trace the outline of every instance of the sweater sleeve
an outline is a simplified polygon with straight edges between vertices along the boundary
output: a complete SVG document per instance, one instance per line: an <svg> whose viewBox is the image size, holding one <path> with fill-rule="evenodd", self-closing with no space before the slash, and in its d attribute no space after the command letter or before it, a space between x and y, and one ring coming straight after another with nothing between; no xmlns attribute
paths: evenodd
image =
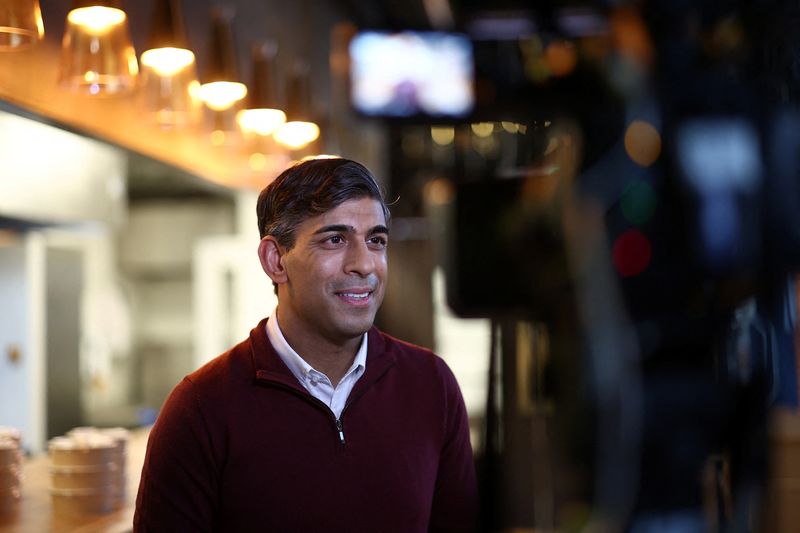
<svg viewBox="0 0 800 533"><path fill-rule="evenodd" d="M455 378L444 362L440 361L442 367L445 384L446 419L446 435L440 458L431 516L429 532L465 532L477 530L478 512L478 491L472 450L470 440L468 417L463 399Z"/></svg>
<svg viewBox="0 0 800 533"><path fill-rule="evenodd" d="M150 434L136 502L134 521L134 532L180 531L184 532L209 531L213 530L217 497L218 462L215 457L209 431L201 411L199 399L190 380L186 377L172 392L166 401Z"/></svg>

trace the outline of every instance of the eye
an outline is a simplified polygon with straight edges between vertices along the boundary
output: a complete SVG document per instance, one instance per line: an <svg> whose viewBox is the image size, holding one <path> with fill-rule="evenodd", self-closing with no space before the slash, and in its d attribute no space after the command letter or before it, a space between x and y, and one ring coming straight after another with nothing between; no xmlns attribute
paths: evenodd
<svg viewBox="0 0 800 533"><path fill-rule="evenodd" d="M370 237L367 241L369 246L374 249L383 249L387 246L388 242L386 237L381 235L376 235Z"/></svg>
<svg viewBox="0 0 800 533"><path fill-rule="evenodd" d="M339 235L333 235L329 237L324 241L330 244L340 244L344 242L343 236Z"/></svg>

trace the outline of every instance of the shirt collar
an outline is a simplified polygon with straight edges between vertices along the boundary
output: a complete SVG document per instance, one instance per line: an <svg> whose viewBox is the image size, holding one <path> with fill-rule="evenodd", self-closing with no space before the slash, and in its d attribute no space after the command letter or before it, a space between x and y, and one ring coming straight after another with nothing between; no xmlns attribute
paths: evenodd
<svg viewBox="0 0 800 533"><path fill-rule="evenodd" d="M278 355L294 376L300 383L304 383L307 375L310 371L319 372L304 360L287 342L279 326L276 307L268 319L265 327L267 336ZM345 374L347 375L355 371L363 372L366 368L367 352L367 333L363 333L362 340L351 366Z"/></svg>

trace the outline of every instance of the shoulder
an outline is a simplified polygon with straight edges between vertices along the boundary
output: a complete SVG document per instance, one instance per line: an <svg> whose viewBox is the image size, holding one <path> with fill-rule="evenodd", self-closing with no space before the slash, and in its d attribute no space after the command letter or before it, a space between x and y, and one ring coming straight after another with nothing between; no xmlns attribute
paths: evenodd
<svg viewBox="0 0 800 533"><path fill-rule="evenodd" d="M185 408L198 409L204 412L215 411L232 402L252 383L254 374L252 358L251 340L247 339L207 362L184 377L174 388L167 399L164 408L172 406L181 406Z"/></svg>
<svg viewBox="0 0 800 533"><path fill-rule="evenodd" d="M374 326L369 332L370 350L374 347L379 350L402 354L409 357L428 357L435 356L432 350L394 337L380 330Z"/></svg>
<svg viewBox="0 0 800 533"><path fill-rule="evenodd" d="M395 394L408 399L408 404L421 406L429 416L429 420L438 420L444 433L467 431L467 414L460 388L452 371L442 358L429 349L398 339L373 328L370 332L371 338L369 349L380 352L376 355L391 361L386 381L390 383ZM372 357L372 353L368 351L368 357ZM367 363L368 372L371 363Z"/></svg>
<svg viewBox="0 0 800 533"><path fill-rule="evenodd" d="M369 353L377 352L382 357L388 357L394 360L395 366L404 371L413 372L422 376L428 376L436 379L448 387L457 384L454 375L444 360L430 349L396 338L373 327L369 334Z"/></svg>
<svg viewBox="0 0 800 533"><path fill-rule="evenodd" d="M252 352L250 339L246 339L233 347L204 364L186 376L186 380L201 388L206 388L233 380L252 379L253 371Z"/></svg>
<svg viewBox="0 0 800 533"><path fill-rule="evenodd" d="M196 435L204 434L213 442L215 451L224 448L223 444L215 440L223 434L231 411L235 411L248 401L249 386L253 380L253 373L248 341L244 341L216 357L184 377L173 389L160 409L153 434L166 437L158 437L160 441L178 438L178 434L186 432Z"/></svg>

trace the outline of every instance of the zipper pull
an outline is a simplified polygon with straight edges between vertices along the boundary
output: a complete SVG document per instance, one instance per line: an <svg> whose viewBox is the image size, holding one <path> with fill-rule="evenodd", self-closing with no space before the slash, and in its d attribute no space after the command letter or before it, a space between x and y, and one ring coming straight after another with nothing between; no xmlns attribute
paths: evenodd
<svg viewBox="0 0 800 533"><path fill-rule="evenodd" d="M336 421L336 426L338 433L340 444L343 445L345 444L345 440L342 421L338 418Z"/></svg>

